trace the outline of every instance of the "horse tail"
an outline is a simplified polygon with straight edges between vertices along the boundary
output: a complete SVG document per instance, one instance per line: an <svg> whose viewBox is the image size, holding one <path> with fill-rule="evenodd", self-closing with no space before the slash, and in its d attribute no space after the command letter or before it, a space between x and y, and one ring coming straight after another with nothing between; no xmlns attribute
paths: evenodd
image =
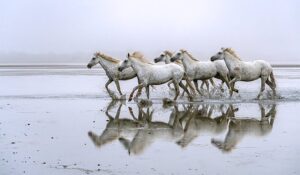
<svg viewBox="0 0 300 175"><path fill-rule="evenodd" d="M276 83L273 71L272 71L270 75L270 79L273 84L274 88L276 88Z"/></svg>

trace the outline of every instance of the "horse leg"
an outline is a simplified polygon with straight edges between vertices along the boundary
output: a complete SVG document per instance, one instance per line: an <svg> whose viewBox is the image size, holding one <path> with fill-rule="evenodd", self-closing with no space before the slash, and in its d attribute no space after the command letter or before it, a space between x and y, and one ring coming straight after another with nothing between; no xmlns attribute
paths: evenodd
<svg viewBox="0 0 300 175"><path fill-rule="evenodd" d="M204 80L203 83L205 83L208 93L209 91L209 82L206 80Z"/></svg>
<svg viewBox="0 0 300 175"><path fill-rule="evenodd" d="M209 80L213 87L215 87L215 84L213 79L211 77Z"/></svg>
<svg viewBox="0 0 300 175"><path fill-rule="evenodd" d="M175 90L171 87L172 81L168 82L167 84L170 90Z"/></svg>
<svg viewBox="0 0 300 175"><path fill-rule="evenodd" d="M186 87L185 87L181 81L180 80L179 85L186 93L187 93L189 98L192 99L192 97L190 93ZM192 86L192 88L193 88L193 87Z"/></svg>
<svg viewBox="0 0 300 175"><path fill-rule="evenodd" d="M194 84L194 85L196 88L197 92L201 95L203 95L200 90L198 86L198 80L193 80Z"/></svg>
<svg viewBox="0 0 300 175"><path fill-rule="evenodd" d="M270 77L273 87L274 91L273 92L273 96L274 94L273 98L275 98L276 94L276 83L273 71L272 71L269 77Z"/></svg>
<svg viewBox="0 0 300 175"><path fill-rule="evenodd" d="M187 84L186 85L186 89L188 89L187 86L190 88L193 94L196 94L195 89L192 83L191 84L191 80L187 79L185 80ZM179 85L180 85L180 84L179 83Z"/></svg>
<svg viewBox="0 0 300 175"><path fill-rule="evenodd" d="M273 98L276 97L276 91L274 86L272 82L268 79L267 78L266 83L272 90L273 94Z"/></svg>
<svg viewBox="0 0 300 175"><path fill-rule="evenodd" d="M129 97L129 100L127 101L131 101L133 97L134 92L139 88L143 87L143 83L140 83L140 84L133 88L133 89Z"/></svg>
<svg viewBox="0 0 300 175"><path fill-rule="evenodd" d="M230 99L232 97L233 93L234 85L237 80L237 77L235 77L229 82L230 90Z"/></svg>
<svg viewBox="0 0 300 175"><path fill-rule="evenodd" d="M239 93L239 90L235 88L235 83L237 82L233 82L232 85L233 90L232 88L232 90L237 93Z"/></svg>
<svg viewBox="0 0 300 175"><path fill-rule="evenodd" d="M149 94L149 85L147 85L146 88L147 99L149 100L150 95Z"/></svg>
<svg viewBox="0 0 300 175"><path fill-rule="evenodd" d="M175 92L176 92L175 96L173 100L176 101L178 96L179 96L180 92L179 89L178 82L177 82L173 80L173 83L175 88ZM184 86L183 85L183 87L184 87Z"/></svg>
<svg viewBox="0 0 300 175"><path fill-rule="evenodd" d="M146 87L144 83L142 87L141 85L138 89L138 91L140 91L141 92L143 87ZM136 98L138 98L141 94L142 93L137 93L135 97Z"/></svg>
<svg viewBox="0 0 300 175"><path fill-rule="evenodd" d="M109 84L114 80L110 79L106 82L105 86L107 91L112 99L115 99L116 98L112 91L108 88Z"/></svg>
<svg viewBox="0 0 300 175"><path fill-rule="evenodd" d="M191 90L193 94L195 94L195 90L191 84L190 80L185 79L186 85L185 83L185 88L188 90L189 87L190 89ZM183 97L186 91L183 89L183 91L181 95L181 97Z"/></svg>
<svg viewBox="0 0 300 175"><path fill-rule="evenodd" d="M181 95L181 97L183 97L185 93L184 89ZM188 85L188 84L187 81L185 86L187 89Z"/></svg>
<svg viewBox="0 0 300 175"><path fill-rule="evenodd" d="M256 98L256 99L260 99L260 98L262 94L265 89L265 85L267 78L263 77L261 77L261 86L260 91Z"/></svg>
<svg viewBox="0 0 300 175"><path fill-rule="evenodd" d="M204 84L206 84L206 81L204 80L203 80L200 86L201 90L202 88L203 90Z"/></svg>
<svg viewBox="0 0 300 175"><path fill-rule="evenodd" d="M136 96L140 96L142 92L142 88L139 88L137 93ZM140 84L140 80L138 78L138 84Z"/></svg>
<svg viewBox="0 0 300 175"><path fill-rule="evenodd" d="M231 89L229 81L227 76L225 76L221 78L222 80L222 84L224 84L225 83L230 93L232 89Z"/></svg>
<svg viewBox="0 0 300 175"><path fill-rule="evenodd" d="M120 88L119 80L117 79L114 80L114 81L116 85L118 91L121 96L123 95Z"/></svg>

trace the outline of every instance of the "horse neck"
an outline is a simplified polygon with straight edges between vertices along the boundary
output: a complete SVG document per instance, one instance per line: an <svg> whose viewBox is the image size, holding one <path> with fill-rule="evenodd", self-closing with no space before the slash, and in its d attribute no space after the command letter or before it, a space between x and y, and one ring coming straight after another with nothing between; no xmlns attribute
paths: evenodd
<svg viewBox="0 0 300 175"><path fill-rule="evenodd" d="M226 66L230 69L241 62L241 61L228 54L225 54L224 60L226 64Z"/></svg>
<svg viewBox="0 0 300 175"><path fill-rule="evenodd" d="M193 65L196 61L191 59L185 52L184 55L184 59L183 57L182 62L186 70L190 65Z"/></svg>
<svg viewBox="0 0 300 175"><path fill-rule="evenodd" d="M120 63L116 63L109 61L106 60L101 58L99 64L105 69L107 69L115 66L119 64Z"/></svg>
<svg viewBox="0 0 300 175"><path fill-rule="evenodd" d="M146 65L146 64L134 59L130 59L132 66L132 67L136 73L141 72L139 71L143 70Z"/></svg>

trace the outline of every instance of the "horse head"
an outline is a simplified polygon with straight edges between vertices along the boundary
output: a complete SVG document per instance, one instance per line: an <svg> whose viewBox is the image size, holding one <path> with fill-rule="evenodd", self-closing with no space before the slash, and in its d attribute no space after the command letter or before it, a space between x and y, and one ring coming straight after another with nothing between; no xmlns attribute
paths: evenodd
<svg viewBox="0 0 300 175"><path fill-rule="evenodd" d="M101 57L101 53L100 52L96 52L90 61L87 65L87 68L91 69L89 68L91 68L100 62Z"/></svg>

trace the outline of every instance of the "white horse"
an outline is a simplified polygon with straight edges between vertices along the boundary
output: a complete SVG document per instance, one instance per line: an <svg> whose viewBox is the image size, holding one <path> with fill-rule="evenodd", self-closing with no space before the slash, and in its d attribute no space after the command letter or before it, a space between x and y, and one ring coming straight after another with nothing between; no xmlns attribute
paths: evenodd
<svg viewBox="0 0 300 175"><path fill-rule="evenodd" d="M234 86L235 82L240 81L245 81L247 82L256 80L260 78L261 80L261 86L259 94L257 95L257 99L259 99L265 89L265 82L272 89L273 93L273 99L276 95L276 85L272 67L269 63L263 60L256 60L252 62L246 62L241 60L235 53L232 49L228 48L221 48L222 51L211 57L211 60L215 60L222 59L224 60L229 71L229 74L231 79L230 83L231 87ZM230 94L232 97L232 90Z"/></svg>
<svg viewBox="0 0 300 175"><path fill-rule="evenodd" d="M106 88L109 94L113 99L117 99L116 95L108 88L109 84L114 81L116 85L118 91L121 96L123 96L122 92L120 87L119 80L128 80L133 78L136 77L136 74L131 67L121 72L118 71L118 67L122 64L121 60L116 59L99 52L95 52L94 56L87 65L88 68L91 68L97 64L100 64L104 70L108 78L109 78L105 85Z"/></svg>
<svg viewBox="0 0 300 175"><path fill-rule="evenodd" d="M191 98L190 94L187 90L181 81L184 75L184 70L178 65L174 64L156 65L150 64L145 62L139 58L133 56L128 53L127 58L128 56L128 59L123 61L122 65L119 66L119 71L123 71L125 68L132 67L135 72L136 72L137 76L140 81L140 84L135 87L132 91L129 98L129 101L131 101L134 93L137 89L142 89L144 86L146 89L147 98L149 99L149 85L159 85L172 81L174 84L175 89L176 93L174 100L176 100L180 92L179 91L179 86L183 88ZM137 94L138 97L141 94Z"/></svg>
<svg viewBox="0 0 300 175"><path fill-rule="evenodd" d="M173 58L173 53L167 50L166 50L161 54L160 55L160 56L154 59L155 64L156 63L161 62L165 62L165 64L167 64L172 63L171 60L172 56ZM201 88L203 89L204 84L206 85L208 92L209 90L209 84L207 80L203 80L205 81L202 81ZM179 65L180 66L184 68L182 62L178 60L174 62L174 63ZM211 79L209 79L212 85L215 86L214 81ZM169 85L168 86L170 87L171 82L167 84ZM187 77L184 77L184 81L186 78ZM188 83L190 82L186 82ZM186 84L188 85L190 84ZM184 92L183 93L184 95Z"/></svg>
<svg viewBox="0 0 300 175"><path fill-rule="evenodd" d="M130 67L121 72L117 70L122 63L122 61L121 60L113 58L102 53L98 52L96 52L93 57L87 65L88 68L91 68L97 64L100 64L101 66L104 70L108 78L109 78L105 86L109 94L112 99L125 99L125 95L122 94L119 82L119 80L128 80L133 78L137 76L134 70ZM118 91L121 96L121 98L119 98L108 88L109 84L114 81L115 83ZM140 57L143 55L139 52L135 52L132 54L138 57Z"/></svg>
<svg viewBox="0 0 300 175"><path fill-rule="evenodd" d="M175 56L171 58L172 63L173 62L177 60L181 60L183 64L185 71L186 74L189 79L194 81L197 91L201 94L200 89L199 91L197 80L206 80L210 79L214 77L219 79L226 83L228 87L228 89L230 89L228 77L228 72L226 67L222 66L222 64L219 64L215 62L207 61L206 62L200 61L196 59L190 54L185 50L181 49Z"/></svg>
<svg viewBox="0 0 300 175"><path fill-rule="evenodd" d="M165 64L168 64L172 63L170 60L173 55L173 53L167 50L165 50L160 56L154 59L155 64L156 63L161 62L165 62ZM186 79L186 76L184 76L183 79L184 80L186 81L186 88L188 88L188 85L194 94L195 94L194 89L195 89L192 85L190 81ZM179 61L175 61L174 63L182 67L183 69L183 66L181 62ZM209 85L207 81L205 81L207 88L209 88ZM169 88L171 88L170 84L172 84L172 82L170 82L167 84ZM201 88L203 88L203 86L204 82L202 82ZM185 91L183 91L182 96L184 96Z"/></svg>

